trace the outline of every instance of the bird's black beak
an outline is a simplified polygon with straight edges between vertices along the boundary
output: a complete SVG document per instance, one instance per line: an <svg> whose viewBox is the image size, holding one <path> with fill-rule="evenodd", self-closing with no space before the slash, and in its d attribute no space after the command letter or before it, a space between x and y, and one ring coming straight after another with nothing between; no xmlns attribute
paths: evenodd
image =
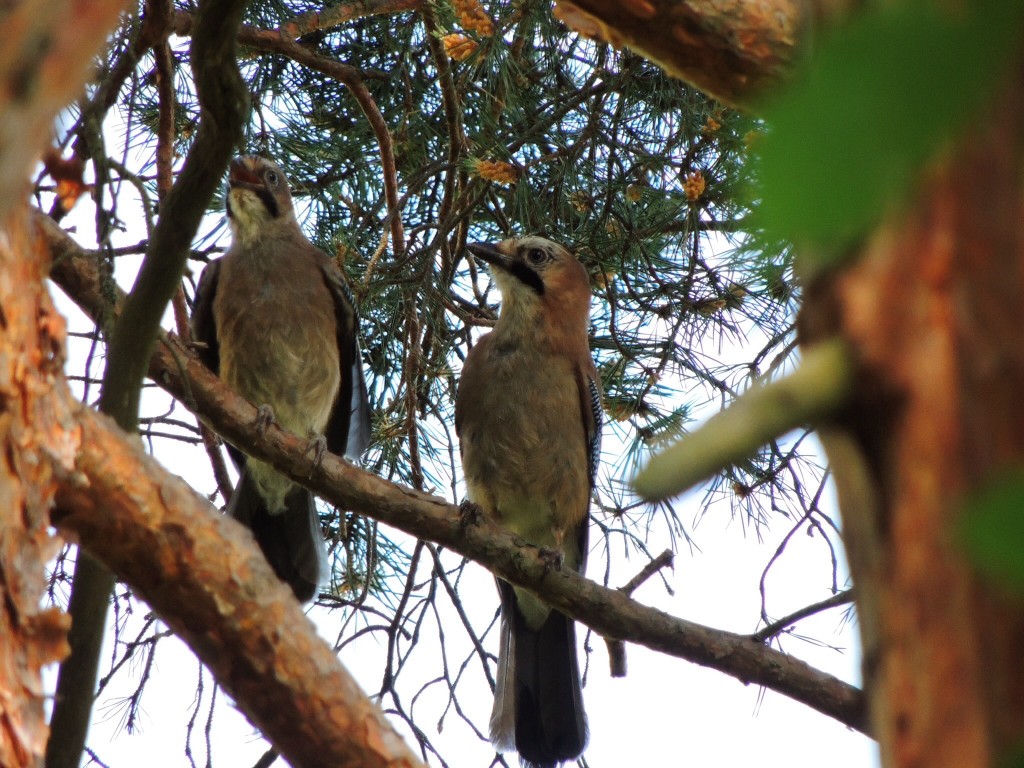
<svg viewBox="0 0 1024 768"><path fill-rule="evenodd" d="M509 271L509 260L507 256L499 250L497 246L485 243L469 243L466 247L471 254L489 264L503 269Z"/></svg>
<svg viewBox="0 0 1024 768"><path fill-rule="evenodd" d="M504 273L512 275L540 296L544 295L545 287L541 276L520 259L508 255L501 250L499 246L482 243L467 244L467 250L476 257L486 262L493 267L499 269Z"/></svg>

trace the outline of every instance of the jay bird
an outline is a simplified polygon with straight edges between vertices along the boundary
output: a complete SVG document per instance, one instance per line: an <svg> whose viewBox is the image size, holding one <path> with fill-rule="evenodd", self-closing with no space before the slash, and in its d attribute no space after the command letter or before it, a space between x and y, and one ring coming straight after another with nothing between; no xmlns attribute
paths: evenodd
<svg viewBox="0 0 1024 768"><path fill-rule="evenodd" d="M503 301L494 330L481 338L466 357L456 399L455 418L469 500L479 506L487 516L537 547L560 552L563 565L583 573L587 554L589 507L600 450L602 415L598 376L588 345L590 286L586 269L566 248L538 236L506 240L497 245L471 244L467 250L489 264ZM516 750L525 766L548 768L579 757L589 735L583 706L574 621L526 591L499 579L501 630L496 688L489 737L499 751Z"/></svg>
<svg viewBox="0 0 1024 768"><path fill-rule="evenodd" d="M197 285L191 326L203 362L237 393L258 407L264 421L275 420L282 428L314 439L318 457L324 449L358 459L369 439L369 409L357 338L357 317L353 299L336 264L304 236L295 217L289 185L279 165L258 155L233 159L229 169L227 212L233 243L224 256L206 266ZM228 450L241 475L226 512L250 528L272 568L302 602L312 601L327 573L326 549L312 493L274 470L269 464L247 457L230 444Z"/></svg>

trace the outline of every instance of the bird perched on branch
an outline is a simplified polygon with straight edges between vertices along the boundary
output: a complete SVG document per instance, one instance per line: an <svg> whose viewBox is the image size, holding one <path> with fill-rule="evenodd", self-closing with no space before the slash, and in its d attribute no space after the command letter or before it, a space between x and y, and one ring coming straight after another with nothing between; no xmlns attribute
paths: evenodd
<svg viewBox="0 0 1024 768"><path fill-rule="evenodd" d="M325 448L354 459L360 457L369 439L369 407L357 340L357 317L353 299L336 264L304 236L295 217L289 185L279 165L258 155L233 159L228 172L227 213L234 241L225 255L205 268L197 287L191 327L202 359L229 387L258 407L265 424L274 419L284 429L312 438L319 458ZM288 479L264 462L244 456L237 448L228 449L241 475L228 506L228 514L251 528L271 567L303 603L314 598L327 572L326 550L312 493Z"/></svg>
<svg viewBox="0 0 1024 768"><path fill-rule="evenodd" d="M598 377L588 344L590 286L585 268L567 249L540 236L506 240L497 245L473 244L467 250L489 264L503 301L494 330L479 340L466 357L457 396L455 416L469 498L496 522L560 559L562 565L583 573L587 552L589 504L599 457L602 416ZM573 621L526 591L498 579L502 621L495 699L490 722L490 739L501 752L516 749L525 765L545 768L579 757L589 736L583 704Z"/></svg>

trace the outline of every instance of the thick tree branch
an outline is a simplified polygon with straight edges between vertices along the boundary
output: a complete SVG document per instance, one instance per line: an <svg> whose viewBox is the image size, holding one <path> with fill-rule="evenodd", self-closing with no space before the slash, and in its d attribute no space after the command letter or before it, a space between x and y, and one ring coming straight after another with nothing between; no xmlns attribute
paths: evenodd
<svg viewBox="0 0 1024 768"><path fill-rule="evenodd" d="M282 25L280 32L283 38L294 40L315 31L329 29L363 17L396 13L415 10L420 4L421 0L355 0L332 7L327 7L317 11L310 11L299 15Z"/></svg>
<svg viewBox="0 0 1024 768"><path fill-rule="evenodd" d="M666 71L729 105L748 106L785 77L809 42L810 30L844 14L861 0L764 0L760 2L743 0L555 0L555 15L581 34L608 42L618 47L626 46L661 66Z"/></svg>
<svg viewBox="0 0 1024 768"><path fill-rule="evenodd" d="M947 147L924 171L913 207L889 219L865 240L858 258L808 284L799 323L802 344L841 336L855 360L855 389L851 403L821 435L835 474L864 647L865 675L885 766L991 766L1016 754L1024 736L1024 656L1019 652L1024 631L1024 605L1008 578L988 579L979 573L980 560L968 557L963 540L970 500L1006 471L1018 471L1024 459L1024 419L1019 399L1024 388L1024 342L1019 309L1024 298L1024 192L1020 171L1024 166L1024 47L1020 47L996 96L959 147ZM1006 514L1019 514L1017 499Z"/></svg>
<svg viewBox="0 0 1024 768"><path fill-rule="evenodd" d="M507 580L536 591L552 604L609 638L627 640L732 675L743 682L764 685L859 730L867 731L862 691L799 660L740 635L695 624L639 604L616 590L606 589L571 572L550 570L534 550L503 530L485 521L469 522L461 516L458 508L439 498L399 486L360 470L330 454L314 469L306 441L272 426L259 436L255 408L232 393L190 353L172 341L157 347L149 374L160 385L215 426L219 433L257 458L264 459L340 507L357 511L415 536L437 542L476 561ZM38 217L56 257L52 276L87 312L101 297L90 286L88 253L82 251L55 224ZM158 562L173 555L155 557Z"/></svg>
<svg viewBox="0 0 1024 768"><path fill-rule="evenodd" d="M53 523L95 553L128 582L193 649L261 731L294 765L421 766L376 706L367 699L284 585L277 579L244 526L216 513L209 503L180 479L168 473L110 420L77 402L63 389L63 404L75 412L81 435L73 471L61 480Z"/></svg>
<svg viewBox="0 0 1024 768"><path fill-rule="evenodd" d="M548 602L609 638L626 640L727 673L746 683L757 683L791 697L860 731L867 729L861 691L790 656L751 641L749 637L702 626L637 603L616 590L604 588L568 570L552 572L535 550L504 530L488 522L465 523L456 507L438 498L399 486L356 468L336 456L328 456L317 469L312 466L307 441L271 427L262 441L257 431L254 407L233 395L195 359L188 358L181 369L189 378L176 379L184 351L161 346L154 357L154 371L162 385L192 407L187 398L192 397L194 405L225 438L279 468L335 505L361 513L416 536L439 543L484 565L498 576L537 592Z"/></svg>
<svg viewBox="0 0 1024 768"><path fill-rule="evenodd" d="M741 104L779 80L792 65L805 32L804 3L794 0L773 0L753 4L747 0L629 0L556 0L555 15L581 34L609 42L617 47L626 46L658 64L669 73L729 104Z"/></svg>

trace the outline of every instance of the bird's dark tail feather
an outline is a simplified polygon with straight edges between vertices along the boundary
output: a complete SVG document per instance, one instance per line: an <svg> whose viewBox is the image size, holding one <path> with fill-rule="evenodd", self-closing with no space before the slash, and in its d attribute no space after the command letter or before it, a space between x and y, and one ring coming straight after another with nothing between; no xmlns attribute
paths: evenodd
<svg viewBox="0 0 1024 768"><path fill-rule="evenodd" d="M299 601L305 603L315 598L326 571L327 555L313 496L308 490L297 486L285 497L286 510L278 514L270 514L266 504L247 472L243 470L227 510L228 514L251 529L266 558L279 578L290 586Z"/></svg>
<svg viewBox="0 0 1024 768"><path fill-rule="evenodd" d="M558 764L576 759L584 750L588 737L587 721L583 705L576 645L574 621L553 609L544 624L536 632L528 628L518 610L513 608L511 645L515 666L515 746L525 768L553 768ZM510 585L501 584L510 591Z"/></svg>

